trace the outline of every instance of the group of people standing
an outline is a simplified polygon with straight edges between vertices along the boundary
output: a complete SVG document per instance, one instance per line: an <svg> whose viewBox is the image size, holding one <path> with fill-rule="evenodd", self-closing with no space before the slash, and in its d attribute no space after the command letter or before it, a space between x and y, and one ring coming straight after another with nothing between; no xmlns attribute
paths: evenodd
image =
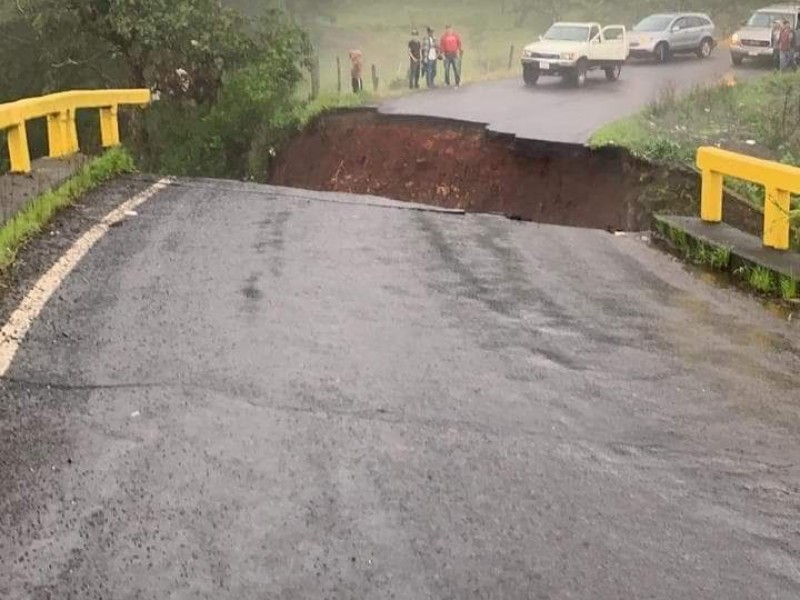
<svg viewBox="0 0 800 600"><path fill-rule="evenodd" d="M437 39L433 28L427 27L425 36L421 38L417 29L411 32L412 37L408 44L408 51L410 63L409 70L409 88L414 89L420 88L420 80L424 77L428 88L435 88L439 61L443 62L445 81L445 85L450 86L452 81L457 89L461 85L461 61L464 53L461 38L449 24L441 38Z"/></svg>

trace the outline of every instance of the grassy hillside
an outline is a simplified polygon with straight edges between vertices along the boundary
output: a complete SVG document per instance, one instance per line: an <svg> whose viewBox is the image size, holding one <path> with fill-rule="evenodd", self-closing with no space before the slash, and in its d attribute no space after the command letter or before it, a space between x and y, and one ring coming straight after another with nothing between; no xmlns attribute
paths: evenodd
<svg viewBox="0 0 800 600"><path fill-rule="evenodd" d="M491 77L516 75L518 71L518 57L523 46L537 38L556 18L622 22L631 26L644 16L653 12L674 8L675 2L658 0L622 0L599 2L583 0L500 0L493 2L482 0L446 0L434 3L417 0L396 1L392 0L227 0L233 5L252 14L260 12L264 7L276 5L291 11L310 33L320 58L322 92L336 90L336 56L342 61L343 88L347 88L347 53L354 48L362 50L367 67L375 64L384 88L404 88L408 65L406 47L412 27L422 31L429 23L440 34L447 23L453 24L462 36L466 51L464 58L464 76L467 81ZM764 4L763 0L706 0L704 4L717 20L722 30L729 30L742 19L747 18L752 8ZM513 45L513 54L509 71L509 55ZM532 7L526 12L519 9L525 6Z"/></svg>

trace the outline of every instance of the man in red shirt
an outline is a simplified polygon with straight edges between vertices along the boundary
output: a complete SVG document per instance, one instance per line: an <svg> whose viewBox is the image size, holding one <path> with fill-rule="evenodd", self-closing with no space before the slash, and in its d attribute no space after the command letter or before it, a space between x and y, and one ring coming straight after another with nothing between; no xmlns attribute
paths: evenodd
<svg viewBox="0 0 800 600"><path fill-rule="evenodd" d="M453 29L451 25L447 25L445 32L441 38L440 43L440 48L444 56L445 84L450 86L450 71L453 70L455 79L455 87L459 89L461 81L461 59L463 55L462 43L460 37Z"/></svg>
<svg viewBox="0 0 800 600"><path fill-rule="evenodd" d="M780 55L780 67L781 71L786 71L793 67L794 63L795 38L796 34L788 20L784 20L782 28L778 37L778 44Z"/></svg>

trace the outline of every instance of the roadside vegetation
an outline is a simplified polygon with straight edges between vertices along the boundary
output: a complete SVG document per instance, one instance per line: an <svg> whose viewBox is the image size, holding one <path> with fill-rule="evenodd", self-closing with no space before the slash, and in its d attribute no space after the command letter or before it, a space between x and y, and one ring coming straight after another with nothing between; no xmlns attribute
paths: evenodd
<svg viewBox="0 0 800 600"><path fill-rule="evenodd" d="M339 106L351 106L372 100L371 68L374 64L379 79L378 96L405 90L410 30L432 25L439 35L446 24L453 24L464 38L464 81L518 75L520 50L557 19L585 19L632 24L648 13L674 7L669 0L614 0L597 3L586 0L445 0L435 3L416 0L271 0L101 0L18 0L0 5L0 55L4 60L0 76L0 102L74 88L147 87L158 91L160 102L125 122L124 136L141 168L155 172L264 180L274 150L293 132L320 111ZM704 0L704 6L725 30L763 0ZM366 95L350 95L348 51L357 48L364 53ZM33 155L42 155L46 148L44 126L34 122L29 131ZM81 115L80 131L91 133L97 128L95 116Z"/></svg>
<svg viewBox="0 0 800 600"><path fill-rule="evenodd" d="M29 240L42 231L52 220L58 212L71 205L81 197L101 184L112 179L121 174L134 171L134 162L129 152L121 148L115 148L94 159L84 166L72 177L59 187L32 200L20 211L0 227L0 272L6 271L14 262L19 251Z"/></svg>
<svg viewBox="0 0 800 600"><path fill-rule="evenodd" d="M800 73L769 75L749 82L739 83L732 79L711 86L698 88L680 97L672 90L668 89L641 113L608 125L596 133L590 143L595 147L612 145L624 147L636 156L655 163L677 168L694 169L697 148L706 144L794 166L800 165ZM732 197L758 210L763 210L764 190L762 186L728 178L725 183ZM794 227L800 226L800 199L793 197L791 214Z"/></svg>
<svg viewBox="0 0 800 600"><path fill-rule="evenodd" d="M794 303L800 301L800 279L796 276L788 276L761 265L749 261L740 256L734 256L732 248L707 242L687 234L684 230L670 225L662 220L656 220L655 227L661 239L685 261L713 271L729 274L738 285L764 296Z"/></svg>
<svg viewBox="0 0 800 600"><path fill-rule="evenodd" d="M337 56L342 64L346 79L347 52L354 47L362 50L367 66L376 65L383 91L405 89L408 63L406 47L412 28L422 32L430 24L439 35L446 24L454 25L464 40L463 70L466 82L519 75L519 57L524 46L534 41L556 20L586 20L621 23L631 26L650 13L677 9L672 0L607 0L599 3L586 0L499 0L495 2L480 0L444 0L432 3L420 0L282 0L280 4L299 22L309 34L320 65L320 86L323 91L335 91L337 87ZM695 9L708 11L718 24L723 35L731 32L751 10L764 4L763 0L705 0ZM264 0L228 0L234 5L251 14L257 13L264 6ZM310 91L310 81L302 87Z"/></svg>

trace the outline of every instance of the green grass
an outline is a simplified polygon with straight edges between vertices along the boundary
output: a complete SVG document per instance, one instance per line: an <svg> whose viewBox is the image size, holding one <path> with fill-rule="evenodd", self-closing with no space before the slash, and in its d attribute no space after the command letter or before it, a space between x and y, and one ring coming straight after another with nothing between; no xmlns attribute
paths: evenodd
<svg viewBox="0 0 800 600"><path fill-rule="evenodd" d="M376 96L368 92L364 92L360 94L348 94L338 95L334 93L325 93L315 100L299 105L294 115L297 125L302 128L317 116L322 113L345 108L354 108L372 103L376 100Z"/></svg>
<svg viewBox="0 0 800 600"><path fill-rule="evenodd" d="M800 156L800 122L796 117L800 109L800 74L773 75L746 82L729 81L710 86L696 88L684 96L678 96L673 88L665 87L659 98L639 114L613 123L596 132L590 143L595 147L614 145L626 147L638 156L658 159L661 153L668 161L675 159L692 166L696 147L704 145L715 145L782 162L796 165ZM658 152L653 149L665 144L671 148L670 152Z"/></svg>
<svg viewBox="0 0 800 600"><path fill-rule="evenodd" d="M123 148L116 148L108 151L83 167L69 180L57 188L44 194L28 203L24 208L0 227L0 271L6 271L14 262L20 249L31 239L43 230L59 211L71 205L82 196L96 187L120 174L135 171L134 162L129 153Z"/></svg>

